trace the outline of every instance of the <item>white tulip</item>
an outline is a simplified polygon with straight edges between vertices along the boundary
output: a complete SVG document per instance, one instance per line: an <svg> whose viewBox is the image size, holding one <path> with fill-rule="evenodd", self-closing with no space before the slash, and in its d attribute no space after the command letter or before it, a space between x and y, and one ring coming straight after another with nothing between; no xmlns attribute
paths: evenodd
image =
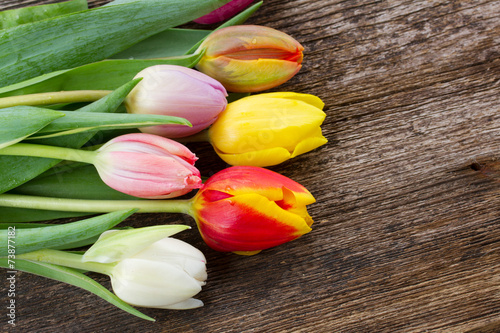
<svg viewBox="0 0 500 333"><path fill-rule="evenodd" d="M115 266L110 275L113 289L116 295L124 301L135 306L171 309L188 309L203 306L202 301L191 298L201 291L207 277L205 265L206 261L204 255L198 250L185 242L172 238L168 238L158 241L132 257L122 260Z"/></svg>
<svg viewBox="0 0 500 333"><path fill-rule="evenodd" d="M192 297L200 292L207 278L205 257L202 252L189 244L175 238L165 237L186 228L186 226L158 226L132 230L109 231L102 234L100 239L87 252L84 256L83 262L98 262L110 265L106 273L111 279L113 291L120 299L134 306L170 309L189 309L203 306L203 302ZM144 245L151 236L160 240Z"/></svg>

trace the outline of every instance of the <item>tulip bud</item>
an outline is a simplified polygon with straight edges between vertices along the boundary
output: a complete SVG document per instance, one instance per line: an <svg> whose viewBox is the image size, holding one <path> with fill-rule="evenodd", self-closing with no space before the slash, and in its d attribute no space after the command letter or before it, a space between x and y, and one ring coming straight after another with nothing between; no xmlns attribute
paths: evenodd
<svg viewBox="0 0 500 333"><path fill-rule="evenodd" d="M194 22L201 24L211 24L223 21L232 17L250 5L254 0L233 0L228 3L222 6L206 15L194 20Z"/></svg>
<svg viewBox="0 0 500 333"><path fill-rule="evenodd" d="M210 126L216 119L219 113L224 110L227 104L227 92L221 84L212 78L195 70L181 66L169 65L156 65L145 69L137 74L135 78L143 78L131 92L128 97L125 104L129 113L144 114L151 114L175 116L187 119L193 127L182 125L163 125L141 128L142 132L160 135L165 137L176 138L192 135Z"/></svg>
<svg viewBox="0 0 500 333"><path fill-rule="evenodd" d="M326 115L322 110L324 103L315 95L280 92L249 96L236 101L229 104L224 112L220 114L218 119L208 130L209 139L217 154L226 162L231 165L272 166L314 149L326 143L327 139L322 135L320 126L324 120Z"/></svg>
<svg viewBox="0 0 500 333"><path fill-rule="evenodd" d="M205 257L199 250L184 242L167 236L183 230L185 226L158 226L129 230L110 231L103 233L97 242L82 256L82 261L86 263L93 262L108 264L112 267L107 273L110 277L113 290L116 295L124 301L135 306L170 309L188 309L203 306L202 302L191 297L200 292L207 278ZM153 242L145 242L150 238ZM110 249L112 254L108 254Z"/></svg>
<svg viewBox="0 0 500 333"><path fill-rule="evenodd" d="M279 245L297 238L310 231L313 221L307 212L306 205L314 203L315 199L306 188L286 177L279 174L263 168L239 166L222 170L209 178L195 196L193 203L193 214L195 218L200 232L205 242L214 250L249 255L255 254L265 249Z"/></svg>
<svg viewBox="0 0 500 333"><path fill-rule="evenodd" d="M197 158L190 150L181 144L172 140L151 134L138 133L122 135L111 140L97 150L94 164L102 180L109 186L121 192L138 197L152 199L176 197L187 193L193 189L199 188L201 184L200 171L193 166Z"/></svg>
<svg viewBox="0 0 500 333"><path fill-rule="evenodd" d="M127 303L138 306L171 309L188 309L203 306L202 301L190 297L199 293L207 277L205 266L206 260L202 253L188 244L174 238L166 238L155 243L139 253L118 263L114 268L111 277L112 288L116 295ZM133 274L138 271L142 274Z"/></svg>
<svg viewBox="0 0 500 333"><path fill-rule="evenodd" d="M303 57L303 48L295 39L284 33L268 27L251 25L232 26L217 30L208 36L200 46L206 52L196 66L197 69L221 82L227 90L234 92L257 92L275 87L287 81L300 70Z"/></svg>

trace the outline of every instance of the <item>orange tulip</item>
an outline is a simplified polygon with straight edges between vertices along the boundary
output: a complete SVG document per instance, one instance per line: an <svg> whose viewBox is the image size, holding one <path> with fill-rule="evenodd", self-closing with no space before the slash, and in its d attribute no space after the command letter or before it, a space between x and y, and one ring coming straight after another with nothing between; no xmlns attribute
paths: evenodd
<svg viewBox="0 0 500 333"><path fill-rule="evenodd" d="M205 51L204 55L196 66L198 70L218 80L228 91L237 92L257 92L275 87L289 80L300 70L303 57L303 47L289 35L274 29L262 26L252 25L241 25L223 28L212 33L199 47Z"/></svg>

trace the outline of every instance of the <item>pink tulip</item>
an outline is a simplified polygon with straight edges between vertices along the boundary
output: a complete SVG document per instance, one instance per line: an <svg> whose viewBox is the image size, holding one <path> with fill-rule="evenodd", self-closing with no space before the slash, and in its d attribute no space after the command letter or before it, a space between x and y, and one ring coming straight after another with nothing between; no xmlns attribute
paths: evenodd
<svg viewBox="0 0 500 333"><path fill-rule="evenodd" d="M133 196L150 199L170 198L182 195L201 187L202 183L199 170L193 166L197 158L191 151L181 144L172 140L151 134L138 133L140 134L127 134L114 138L98 149L94 164L102 180L109 186L119 191Z"/></svg>
<svg viewBox="0 0 500 333"><path fill-rule="evenodd" d="M200 24L211 24L223 21L232 17L242 11L251 4L254 0L233 0L228 3L222 6L206 15L193 21Z"/></svg>
<svg viewBox="0 0 500 333"><path fill-rule="evenodd" d="M227 103L226 97L227 93L224 87L216 80L198 71L186 67L171 65L156 65L145 69L137 74L136 78L143 77L142 81L130 93L126 101L126 106L129 113L144 114L151 114L175 116L187 119L193 127L171 124L141 128L141 131L166 137L173 138L185 137L199 132L212 124L226 107Z"/></svg>

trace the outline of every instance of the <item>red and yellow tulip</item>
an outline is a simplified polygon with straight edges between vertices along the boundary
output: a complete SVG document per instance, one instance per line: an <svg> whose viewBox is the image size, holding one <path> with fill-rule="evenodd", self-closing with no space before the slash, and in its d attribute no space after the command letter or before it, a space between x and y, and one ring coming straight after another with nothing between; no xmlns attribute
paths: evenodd
<svg viewBox="0 0 500 333"><path fill-rule="evenodd" d="M222 170L208 179L193 199L191 215L195 217L200 232L205 242L213 249L219 251L248 255L256 254L262 250L279 245L297 238L310 231L313 221L306 209L306 205L314 203L315 199L308 190L296 182L284 176L269 170L257 167L239 166Z"/></svg>

